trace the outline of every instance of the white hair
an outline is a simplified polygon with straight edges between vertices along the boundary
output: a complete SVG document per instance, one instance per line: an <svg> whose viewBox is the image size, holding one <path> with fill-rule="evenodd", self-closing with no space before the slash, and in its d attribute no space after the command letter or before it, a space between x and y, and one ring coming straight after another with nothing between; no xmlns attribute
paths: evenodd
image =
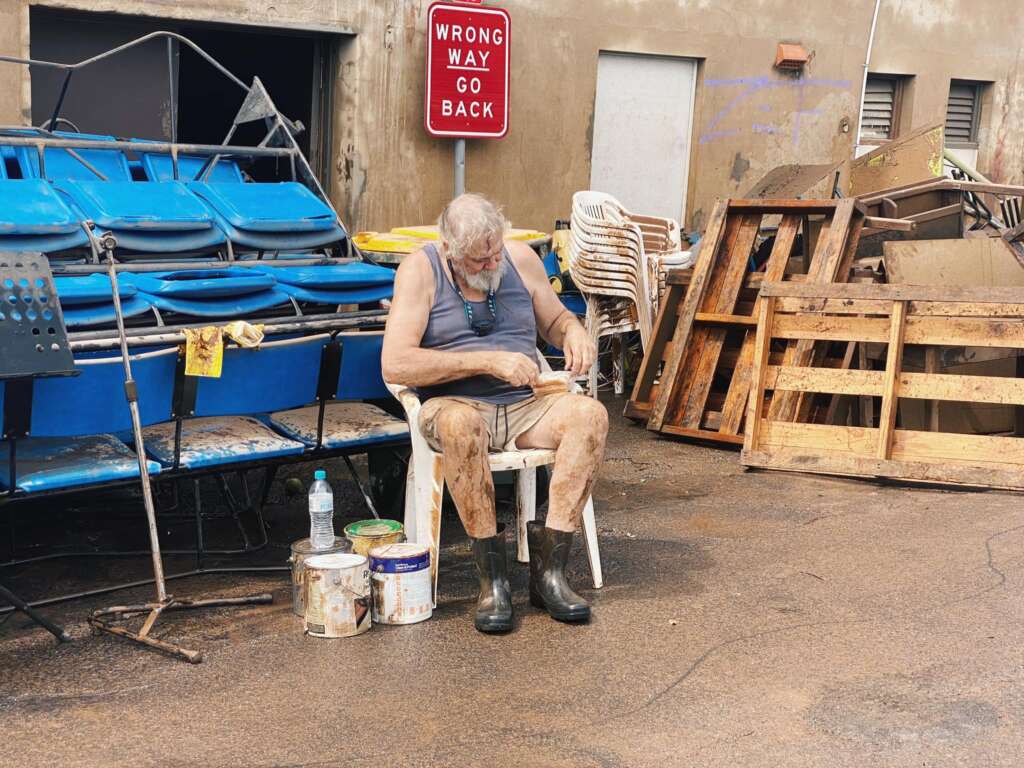
<svg viewBox="0 0 1024 768"><path fill-rule="evenodd" d="M460 261L490 239L502 241L509 227L509 223L498 206L483 196L471 193L466 193L452 200L445 208L438 219L439 235L445 246L447 255L454 261Z"/></svg>

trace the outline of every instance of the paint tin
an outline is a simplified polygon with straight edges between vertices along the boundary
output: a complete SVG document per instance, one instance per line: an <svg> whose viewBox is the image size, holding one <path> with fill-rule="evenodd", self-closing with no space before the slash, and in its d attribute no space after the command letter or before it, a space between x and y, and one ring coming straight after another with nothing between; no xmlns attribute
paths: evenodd
<svg viewBox="0 0 1024 768"><path fill-rule="evenodd" d="M372 595L372 613L374 622L397 625L416 623L428 619L432 614L432 585L429 547L413 544L397 543L376 547L370 551L370 564Z"/></svg>
<svg viewBox="0 0 1024 768"><path fill-rule="evenodd" d="M354 553L368 556L371 549L380 546L404 541L404 529L402 524L393 520L384 520L372 519L351 523L344 528L344 534L352 543Z"/></svg>
<svg viewBox="0 0 1024 768"><path fill-rule="evenodd" d="M366 556L348 553L309 556L305 561L305 578L307 589L304 629L311 636L333 638L354 636L367 631L371 626L369 570Z"/></svg>
<svg viewBox="0 0 1024 768"><path fill-rule="evenodd" d="M352 543L346 539L341 537L335 537L332 547L322 550L314 550L309 537L292 543L289 561L292 569L292 583L293 613L300 617L305 615L306 587L304 577L304 562L309 557L322 554L347 553L352 552Z"/></svg>

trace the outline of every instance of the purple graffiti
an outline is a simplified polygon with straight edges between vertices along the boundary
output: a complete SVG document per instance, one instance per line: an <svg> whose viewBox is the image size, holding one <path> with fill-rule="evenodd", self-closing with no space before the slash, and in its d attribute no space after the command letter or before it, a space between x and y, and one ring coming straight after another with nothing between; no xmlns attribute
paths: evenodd
<svg viewBox="0 0 1024 768"><path fill-rule="evenodd" d="M796 109L791 111L795 116L791 132L791 139L794 146L799 145L802 115L820 115L820 110L813 108L804 108L804 97L806 88L821 88L843 90L849 89L852 83L847 80L817 79L777 80L764 76L727 79L710 79L705 81L704 85L711 88L743 86L743 90L735 96L711 118L706 131L699 137L699 143L704 144L720 138L737 135L742 132L742 128L724 129L719 127L725 118L739 105L761 91L780 88L796 91ZM749 126L753 133L771 135L785 133L780 127L758 122ZM762 112L771 111L771 105L759 104L756 108Z"/></svg>

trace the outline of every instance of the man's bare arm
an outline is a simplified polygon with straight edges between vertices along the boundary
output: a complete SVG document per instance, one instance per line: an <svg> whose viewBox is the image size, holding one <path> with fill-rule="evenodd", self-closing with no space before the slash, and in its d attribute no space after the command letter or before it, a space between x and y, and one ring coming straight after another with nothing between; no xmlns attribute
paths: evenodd
<svg viewBox="0 0 1024 768"><path fill-rule="evenodd" d="M573 313L564 306L551 286L541 261L529 246L517 241L508 241L506 245L517 269L532 297L538 331L544 339L565 352L566 369L580 374L590 369L596 355L596 350L585 329Z"/></svg>
<svg viewBox="0 0 1024 768"><path fill-rule="evenodd" d="M428 386L485 374L500 378L516 386L523 386L532 382L537 374L536 364L522 354L493 351L453 352L425 349L420 346L427 324L433 300L434 286L433 272L426 254L421 251L406 257L397 272L391 308L385 330L382 354L382 373L388 383L412 387Z"/></svg>

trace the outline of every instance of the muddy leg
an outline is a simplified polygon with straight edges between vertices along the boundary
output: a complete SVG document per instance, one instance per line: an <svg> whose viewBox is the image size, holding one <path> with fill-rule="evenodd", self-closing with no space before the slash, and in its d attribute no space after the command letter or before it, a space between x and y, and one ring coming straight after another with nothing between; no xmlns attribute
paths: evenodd
<svg viewBox="0 0 1024 768"><path fill-rule="evenodd" d="M597 400L581 395L562 396L541 421L517 439L517 447L526 447L556 449L556 457L550 485L546 527L560 531L572 532L577 529L584 505L590 493L603 457L608 427L608 417L604 406Z"/></svg>
<svg viewBox="0 0 1024 768"><path fill-rule="evenodd" d="M445 479L467 533L471 538L478 539L488 538L496 536L495 492L488 460L489 435L482 417L472 407L459 403L446 404L436 417L437 436L443 455L443 464Z"/></svg>

